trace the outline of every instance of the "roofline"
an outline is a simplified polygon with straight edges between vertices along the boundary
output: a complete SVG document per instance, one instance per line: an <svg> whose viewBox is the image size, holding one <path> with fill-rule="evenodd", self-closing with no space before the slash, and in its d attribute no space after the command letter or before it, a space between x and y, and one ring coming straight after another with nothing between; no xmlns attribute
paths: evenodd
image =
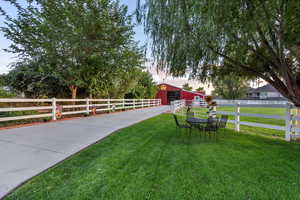
<svg viewBox="0 0 300 200"><path fill-rule="evenodd" d="M177 86L171 84L165 83L161 83L158 85L168 85L179 89L183 90L183 89Z"/></svg>
<svg viewBox="0 0 300 200"><path fill-rule="evenodd" d="M251 92L257 93L260 92L275 92L279 93L279 91L270 84L267 84L260 87L254 88L249 88L248 91L249 93L249 90L253 90ZM261 88L267 87L265 86L269 86L273 88L272 89L268 88L270 89L265 89L265 90Z"/></svg>

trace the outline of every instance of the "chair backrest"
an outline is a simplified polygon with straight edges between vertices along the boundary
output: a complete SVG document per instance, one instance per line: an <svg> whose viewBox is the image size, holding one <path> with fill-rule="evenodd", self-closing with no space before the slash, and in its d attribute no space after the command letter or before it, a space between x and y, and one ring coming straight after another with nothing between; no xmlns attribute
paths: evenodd
<svg viewBox="0 0 300 200"><path fill-rule="evenodd" d="M187 119L192 118L195 116L194 113L195 112L187 112L186 115Z"/></svg>
<svg viewBox="0 0 300 200"><path fill-rule="evenodd" d="M187 112L191 112L191 107L192 106L188 105L187 110Z"/></svg>
<svg viewBox="0 0 300 200"><path fill-rule="evenodd" d="M225 128L227 124L228 119L228 115L222 115L220 121L219 127L221 128Z"/></svg>
<svg viewBox="0 0 300 200"><path fill-rule="evenodd" d="M218 117L214 118L213 117L209 117L207 121L207 128L212 129L218 129L220 121Z"/></svg>

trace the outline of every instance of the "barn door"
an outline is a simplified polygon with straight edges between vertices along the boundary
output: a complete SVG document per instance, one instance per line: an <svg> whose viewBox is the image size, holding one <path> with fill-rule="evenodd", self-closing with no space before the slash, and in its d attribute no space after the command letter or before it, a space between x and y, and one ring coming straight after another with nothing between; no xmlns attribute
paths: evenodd
<svg viewBox="0 0 300 200"><path fill-rule="evenodd" d="M172 101L176 100L180 100L180 91L168 91L167 94L168 103L169 105Z"/></svg>

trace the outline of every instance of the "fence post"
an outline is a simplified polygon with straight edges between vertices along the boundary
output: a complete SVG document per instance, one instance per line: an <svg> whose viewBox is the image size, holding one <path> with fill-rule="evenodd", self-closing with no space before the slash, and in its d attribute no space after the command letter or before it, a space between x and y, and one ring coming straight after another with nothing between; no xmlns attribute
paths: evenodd
<svg viewBox="0 0 300 200"><path fill-rule="evenodd" d="M56 98L52 98L52 120L57 120L56 117Z"/></svg>
<svg viewBox="0 0 300 200"><path fill-rule="evenodd" d="M123 108L125 111L125 99L123 99Z"/></svg>
<svg viewBox="0 0 300 200"><path fill-rule="evenodd" d="M133 99L133 109L135 109L135 99Z"/></svg>
<svg viewBox="0 0 300 200"><path fill-rule="evenodd" d="M86 113L88 116L90 112L89 105L89 99L87 97L86 102Z"/></svg>
<svg viewBox="0 0 300 200"><path fill-rule="evenodd" d="M144 99L141 99L141 104L142 104L141 106L143 109L144 105Z"/></svg>
<svg viewBox="0 0 300 200"><path fill-rule="evenodd" d="M286 115L285 126L286 124L285 130L286 128L285 133L285 140L287 141L291 141L291 106L289 102L287 102L286 105Z"/></svg>
<svg viewBox="0 0 300 200"><path fill-rule="evenodd" d="M239 132L240 130L240 103L238 102L237 101L236 108L235 123L235 130Z"/></svg>
<svg viewBox="0 0 300 200"><path fill-rule="evenodd" d="M293 125L290 125L296 129L295 131L291 131L291 134L297 134L297 129L299 129L299 120L295 119L292 118L291 120L291 124ZM296 107L296 106L293 108L291 108L291 115L294 117L298 117L299 113L299 109L300 107Z"/></svg>
<svg viewBox="0 0 300 200"><path fill-rule="evenodd" d="M107 103L108 112L110 112L110 98L109 100L108 98Z"/></svg>
<svg viewBox="0 0 300 200"><path fill-rule="evenodd" d="M172 101L170 103L170 110L174 115L175 113L175 103L176 102Z"/></svg>

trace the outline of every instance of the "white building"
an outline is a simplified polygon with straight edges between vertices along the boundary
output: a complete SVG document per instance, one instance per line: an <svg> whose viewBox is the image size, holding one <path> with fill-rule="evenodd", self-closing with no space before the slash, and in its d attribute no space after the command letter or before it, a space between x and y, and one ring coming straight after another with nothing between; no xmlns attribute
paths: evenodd
<svg viewBox="0 0 300 200"><path fill-rule="evenodd" d="M269 84L266 85L261 87L255 88L250 88L247 93L247 98L249 99L253 99L270 100L283 100L285 99L274 87Z"/></svg>

